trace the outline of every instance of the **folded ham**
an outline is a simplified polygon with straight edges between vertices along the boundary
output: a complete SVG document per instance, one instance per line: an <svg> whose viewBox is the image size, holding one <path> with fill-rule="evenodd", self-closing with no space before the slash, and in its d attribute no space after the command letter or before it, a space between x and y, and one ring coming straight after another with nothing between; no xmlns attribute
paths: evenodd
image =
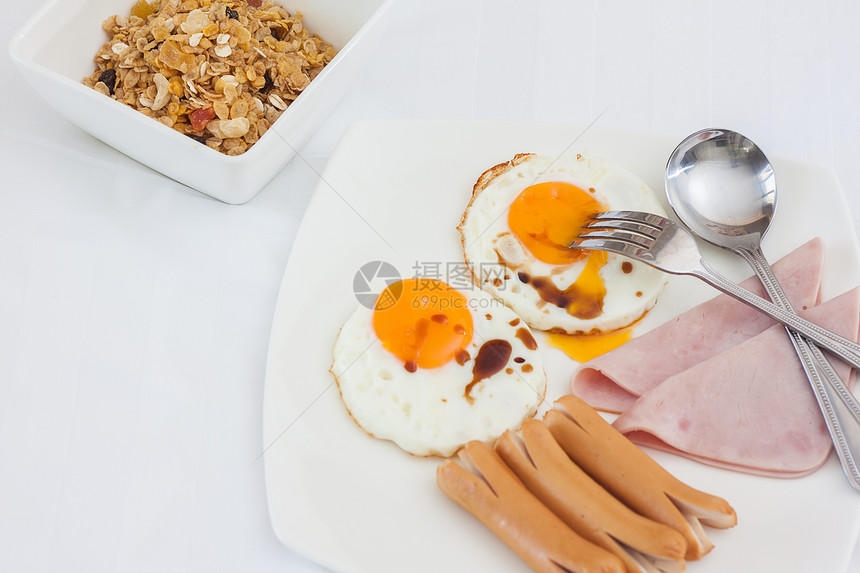
<svg viewBox="0 0 860 573"><path fill-rule="evenodd" d="M635 402L636 398L669 378L758 334L775 324L773 320L726 295L720 295L693 308L670 321L612 351L583 364L573 375L571 382L572 393L578 396L595 408L611 412L623 412ZM800 311L813 306L818 302L824 251L823 242L818 237L801 246L772 265L776 275L796 310ZM761 296L766 296L757 276L740 283L743 287Z"/></svg>
<svg viewBox="0 0 860 573"><path fill-rule="evenodd" d="M668 451L712 465L755 474L777 477L798 477L813 472L825 462L831 447L831 441L813 392L784 327L777 325L668 379L645 393L616 420L613 426L635 442ZM860 323L860 289L854 289L834 299L801 313L806 318L851 340L857 340ZM842 380L850 384L851 368L834 357L831 362Z"/></svg>

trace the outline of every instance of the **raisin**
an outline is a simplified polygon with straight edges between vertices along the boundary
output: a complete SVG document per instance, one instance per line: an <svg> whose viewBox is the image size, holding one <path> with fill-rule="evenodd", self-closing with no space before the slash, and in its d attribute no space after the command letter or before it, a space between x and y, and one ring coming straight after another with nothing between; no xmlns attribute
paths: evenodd
<svg viewBox="0 0 860 573"><path fill-rule="evenodd" d="M98 82L104 83L108 89L110 94L113 95L114 93L116 81L116 69L107 69L102 72L98 78Z"/></svg>
<svg viewBox="0 0 860 573"><path fill-rule="evenodd" d="M186 133L185 135L190 138L200 143L205 144L206 144L206 138L202 135L190 133Z"/></svg>
<svg viewBox="0 0 860 573"><path fill-rule="evenodd" d="M226 8L226 13L227 17L231 19L238 20L239 15L237 11L232 9L229 7Z"/></svg>
<svg viewBox="0 0 860 573"><path fill-rule="evenodd" d="M260 90L260 92L265 93L269 91L273 86L274 84L270 76L269 70L266 70L264 76L265 82L264 86Z"/></svg>

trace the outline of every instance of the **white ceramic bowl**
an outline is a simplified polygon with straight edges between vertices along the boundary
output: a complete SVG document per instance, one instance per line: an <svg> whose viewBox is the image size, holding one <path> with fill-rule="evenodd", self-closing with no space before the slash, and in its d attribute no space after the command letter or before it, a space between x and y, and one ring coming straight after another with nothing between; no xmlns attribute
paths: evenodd
<svg viewBox="0 0 860 573"><path fill-rule="evenodd" d="M340 99L361 67L371 56L381 32L383 17L393 0L278 0L291 13L302 11L306 27L332 43L339 52L332 62L322 71L257 142L241 155L227 156L193 140L123 104L102 95L82 84L80 80L94 71L93 58L107 38L100 25L111 14L128 15L134 0L50 0L12 38L10 54L23 75L43 98L76 125L125 154L165 175L224 202L237 204L248 201L292 158Z"/></svg>

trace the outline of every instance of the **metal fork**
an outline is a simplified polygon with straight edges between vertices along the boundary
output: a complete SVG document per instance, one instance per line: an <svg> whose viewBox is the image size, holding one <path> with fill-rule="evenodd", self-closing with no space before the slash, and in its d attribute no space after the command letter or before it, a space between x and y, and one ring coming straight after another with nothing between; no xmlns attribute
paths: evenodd
<svg viewBox="0 0 860 573"><path fill-rule="evenodd" d="M570 246L579 249L609 251L637 260L671 274L694 276L732 297L753 307L833 353L855 368L860 369L860 345L836 334L783 309L743 288L719 274L705 262L692 235L672 221L656 214L634 211L613 211L596 214Z"/></svg>

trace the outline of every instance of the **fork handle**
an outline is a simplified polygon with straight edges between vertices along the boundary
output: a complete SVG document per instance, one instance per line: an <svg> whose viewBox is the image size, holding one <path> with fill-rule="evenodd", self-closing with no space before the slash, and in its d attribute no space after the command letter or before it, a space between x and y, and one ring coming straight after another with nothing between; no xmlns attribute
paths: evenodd
<svg viewBox="0 0 860 573"><path fill-rule="evenodd" d="M805 337L819 346L828 350L855 368L860 369L860 345L821 327L777 306L770 302L746 290L719 274L702 259L699 259L699 268L692 269L684 274L695 276L728 295L755 308Z"/></svg>

